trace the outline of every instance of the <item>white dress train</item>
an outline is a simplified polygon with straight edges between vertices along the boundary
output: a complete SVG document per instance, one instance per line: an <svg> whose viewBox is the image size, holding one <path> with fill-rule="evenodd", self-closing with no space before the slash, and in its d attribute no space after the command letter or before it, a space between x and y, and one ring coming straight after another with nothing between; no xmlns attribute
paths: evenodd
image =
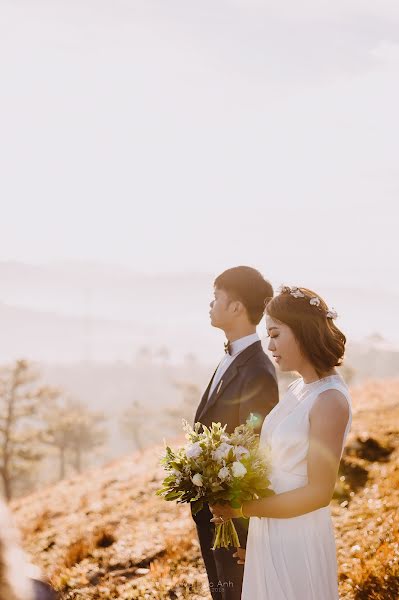
<svg viewBox="0 0 399 600"><path fill-rule="evenodd" d="M241 600L339 600L335 540L330 508L324 507L309 513L292 518L250 518ZM347 386L339 374L335 374L305 385L302 378L292 383L283 398L266 417L261 431L260 444L269 446L272 462L271 487L277 494L301 487L307 484L307 455L309 443L309 413L318 395L329 389L338 389L347 399L350 411L350 417L345 431L341 456L352 421L351 400Z"/></svg>

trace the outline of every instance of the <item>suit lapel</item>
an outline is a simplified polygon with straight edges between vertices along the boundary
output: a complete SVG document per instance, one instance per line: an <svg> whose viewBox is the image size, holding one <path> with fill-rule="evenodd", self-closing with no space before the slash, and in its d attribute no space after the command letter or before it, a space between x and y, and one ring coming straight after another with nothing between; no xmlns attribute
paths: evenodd
<svg viewBox="0 0 399 600"><path fill-rule="evenodd" d="M222 395L230 383L234 380L238 373L238 366L233 362L226 371L223 375L220 381L214 390L211 396L208 400L204 407L204 412L213 406L218 398Z"/></svg>
<svg viewBox="0 0 399 600"><path fill-rule="evenodd" d="M218 367L217 366L212 376L204 393L202 397L199 405L197 409L194 421L194 424L198 421L207 402L208 397L210 388L215 375Z"/></svg>
<svg viewBox="0 0 399 600"><path fill-rule="evenodd" d="M206 402L213 376L204 395L197 413L196 421L200 421L205 412L215 404L217 399L220 398L227 388L235 378L241 365L245 364L261 347L261 342L259 341L251 345L241 352L231 364L225 372L209 399ZM205 397L205 403L203 401Z"/></svg>

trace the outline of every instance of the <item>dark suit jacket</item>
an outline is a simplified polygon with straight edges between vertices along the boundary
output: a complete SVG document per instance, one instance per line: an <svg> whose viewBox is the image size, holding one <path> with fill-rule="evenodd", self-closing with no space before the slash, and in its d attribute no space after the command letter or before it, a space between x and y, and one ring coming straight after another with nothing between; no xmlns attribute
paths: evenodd
<svg viewBox="0 0 399 600"><path fill-rule="evenodd" d="M204 425L209 426L214 422L219 422L223 425L227 424L226 433L232 433L237 425L244 424L252 412L257 418L256 432L260 433L264 418L278 402L278 386L274 367L270 360L263 350L261 342L258 341L249 346L238 355L223 375L209 399L208 395L213 376L198 407L195 417L195 422L200 422Z"/></svg>
<svg viewBox="0 0 399 600"><path fill-rule="evenodd" d="M33 579L32 584L34 592L34 600L57 600L58 596L54 590L46 583L37 579Z"/></svg>

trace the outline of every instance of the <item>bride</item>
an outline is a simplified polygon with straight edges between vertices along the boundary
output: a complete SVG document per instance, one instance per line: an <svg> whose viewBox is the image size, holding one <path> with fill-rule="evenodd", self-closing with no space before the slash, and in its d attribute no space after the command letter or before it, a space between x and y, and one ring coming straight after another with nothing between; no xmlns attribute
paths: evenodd
<svg viewBox="0 0 399 600"><path fill-rule="evenodd" d="M337 316L320 297L309 289L284 286L266 307L266 321L269 338L269 348L282 371L297 371L301 377L292 383L283 398L266 417L261 432L260 443L269 447L271 455L271 486L276 494L262 499L245 502L239 510L220 504L211 505L214 522L242 516L250 519L245 561L242 600L338 600L337 562L334 534L329 505L333 493L340 461L352 418L351 401L347 386L334 368L342 363L346 339L334 322Z"/></svg>

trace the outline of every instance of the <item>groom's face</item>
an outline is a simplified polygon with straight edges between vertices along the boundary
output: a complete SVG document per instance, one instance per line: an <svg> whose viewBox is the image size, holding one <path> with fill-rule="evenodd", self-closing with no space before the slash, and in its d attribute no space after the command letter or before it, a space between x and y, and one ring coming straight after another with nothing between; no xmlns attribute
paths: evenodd
<svg viewBox="0 0 399 600"><path fill-rule="evenodd" d="M224 290L214 287L214 297L210 304L210 313L209 311L212 326L223 329L229 327L234 317L234 309L233 304L227 293Z"/></svg>

